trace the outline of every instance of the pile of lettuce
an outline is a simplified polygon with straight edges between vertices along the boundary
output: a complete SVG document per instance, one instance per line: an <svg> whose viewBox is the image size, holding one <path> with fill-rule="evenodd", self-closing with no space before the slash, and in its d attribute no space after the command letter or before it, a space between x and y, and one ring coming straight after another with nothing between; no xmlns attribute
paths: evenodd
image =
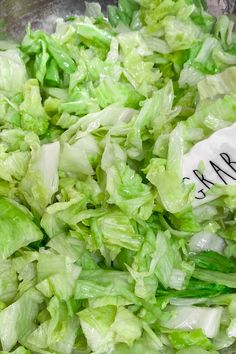
<svg viewBox="0 0 236 354"><path fill-rule="evenodd" d="M0 354L51 354L198 354L235 353L236 323L236 185L216 187L217 199L193 209L194 185L182 183L182 157L196 143L236 121L236 35L233 31L234 20L224 15L217 19L208 14L199 0L119 0L118 5L108 7L108 19L103 15L98 4L88 3L85 15L57 20L54 34L28 29L20 44L0 39L0 350Z"/></svg>

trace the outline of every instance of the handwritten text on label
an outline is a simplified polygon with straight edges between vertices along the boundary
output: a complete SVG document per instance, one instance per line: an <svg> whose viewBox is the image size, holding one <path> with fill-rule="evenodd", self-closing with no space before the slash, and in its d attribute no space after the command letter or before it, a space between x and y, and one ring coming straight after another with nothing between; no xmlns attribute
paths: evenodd
<svg viewBox="0 0 236 354"><path fill-rule="evenodd" d="M183 171L184 181L190 181L195 183L196 185L195 205L201 204L208 201L210 198L205 194L214 184L236 184L236 123L228 127L220 130L213 134L207 139L198 143L184 156L183 163ZM200 167L202 162L204 166L204 171L202 172Z"/></svg>

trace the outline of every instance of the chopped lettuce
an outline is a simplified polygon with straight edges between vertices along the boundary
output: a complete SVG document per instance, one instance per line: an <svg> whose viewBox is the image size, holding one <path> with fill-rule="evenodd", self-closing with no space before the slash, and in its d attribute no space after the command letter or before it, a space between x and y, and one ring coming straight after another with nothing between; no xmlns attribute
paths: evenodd
<svg viewBox="0 0 236 354"><path fill-rule="evenodd" d="M168 211L174 214L182 211L190 205L190 203L193 199L193 194L194 186L190 185L185 185L182 183L183 175L182 177L183 155L184 151L183 128L180 124L172 132L170 136L168 155L167 161L163 159L157 158L151 159L150 163L147 168L147 178L156 188L164 208Z"/></svg>
<svg viewBox="0 0 236 354"><path fill-rule="evenodd" d="M41 145L35 144L37 146L32 146L31 158L29 162L28 169L25 175L20 184L19 188L24 197L31 208L41 214L44 210L49 203L50 205L53 195L58 191L58 169L59 159L60 145L58 142L54 142L55 143Z"/></svg>
<svg viewBox="0 0 236 354"><path fill-rule="evenodd" d="M26 69L25 64L22 58L22 53L17 49L8 49L4 51L0 51L0 78L1 76L0 85L0 93L4 93L8 96L13 96L18 93L21 93L24 85L27 79L27 73Z"/></svg>
<svg viewBox="0 0 236 354"><path fill-rule="evenodd" d="M7 304L14 300L15 296L16 296L18 288L18 280L16 270L15 270L11 260L5 260L1 262L0 281L0 301Z"/></svg>
<svg viewBox="0 0 236 354"><path fill-rule="evenodd" d="M200 328L208 338L213 338L216 336L219 329L222 312L222 308L208 308L193 306L186 307L182 306L183 307L175 307L171 308L167 311L170 315L169 319L162 321L162 324L169 329L188 330L196 329ZM177 340L173 334L171 334L172 340ZM211 347L211 343L207 341L209 344ZM191 336L194 336L193 332ZM177 333L176 337L179 335ZM181 349L180 347L176 349Z"/></svg>
<svg viewBox="0 0 236 354"><path fill-rule="evenodd" d="M48 126L48 117L41 103L42 97L41 99L39 84L36 79L30 79L25 83L23 92L24 100L20 105L21 119L21 125L22 129L32 131L40 135L44 134L47 130Z"/></svg>
<svg viewBox="0 0 236 354"><path fill-rule="evenodd" d="M153 208L154 198L154 194L150 187L146 184L142 183L142 179L139 174L135 173L135 171L128 166L126 162L126 157L120 147L113 144L108 141L103 154L101 167L105 171L106 177L106 190L109 194L109 198L108 203L115 204L126 214L130 217L138 217L144 220L148 219L151 215Z"/></svg>
<svg viewBox="0 0 236 354"><path fill-rule="evenodd" d="M140 320L131 312L123 307L108 306L106 307L101 307L93 309L85 309L79 313L82 329L88 341L88 343L92 350L98 353L111 353L114 348L114 343L125 343L132 347L133 342L141 336L142 325Z"/></svg>
<svg viewBox="0 0 236 354"><path fill-rule="evenodd" d="M32 29L29 24L21 43L0 39L0 354L213 354L236 353L236 234L235 227L236 185L214 185L215 199L195 206L195 184L183 182L183 167L186 153L197 143L219 130L236 123L236 38L233 18L223 15L216 19L206 11L205 3L200 0L118 0L117 5L109 5L106 18L99 3L87 2L84 15L56 19L54 34ZM227 162L232 174L235 170L235 157Z"/></svg>
<svg viewBox="0 0 236 354"><path fill-rule="evenodd" d="M1 216L0 225L0 259L2 260L6 259L19 249L43 238L43 234L39 228L34 222L31 215L28 210L23 207L19 205L14 201L9 200L5 198L0 198L0 212Z"/></svg>
<svg viewBox="0 0 236 354"><path fill-rule="evenodd" d="M214 251L220 253L223 251L225 247L225 243L223 239L216 234L208 231L204 231L194 234L191 238L189 244L190 250L193 252L210 251Z"/></svg>
<svg viewBox="0 0 236 354"><path fill-rule="evenodd" d="M18 341L20 341L32 331L35 327L35 322L43 299L35 289L31 289L24 294L18 299L10 305L1 311L0 316L0 339L3 350L7 351L12 349Z"/></svg>

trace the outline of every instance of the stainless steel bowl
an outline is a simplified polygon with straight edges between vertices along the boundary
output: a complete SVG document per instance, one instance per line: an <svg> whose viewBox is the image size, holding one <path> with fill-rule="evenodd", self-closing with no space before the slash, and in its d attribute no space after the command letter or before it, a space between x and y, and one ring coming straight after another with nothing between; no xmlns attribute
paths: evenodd
<svg viewBox="0 0 236 354"><path fill-rule="evenodd" d="M221 15L223 13L234 13L236 9L236 1L234 0L206 0L208 7L211 13L217 16Z"/></svg>
<svg viewBox="0 0 236 354"><path fill-rule="evenodd" d="M26 25L30 22L33 28L43 28L48 31L52 30L53 23L53 19L57 17L64 17L76 14L82 14L85 9L85 1L81 0L7 0L0 0L0 17L5 24L7 33L16 38L21 37L24 32ZM115 4L117 0L101 0L100 2L105 12L108 4ZM94 2L97 0L85 0L88 2Z"/></svg>
<svg viewBox="0 0 236 354"><path fill-rule="evenodd" d="M25 27L30 21L33 28L43 28L48 31L52 30L53 22L53 18L58 17L64 17L70 15L83 13L85 8L85 0L5 0L0 0L0 17L4 22L6 26L6 32L13 37L17 38L21 37L24 32ZM211 13L217 16L223 13L233 13L236 9L236 0L205 0ZM100 0L103 10L106 11L107 4L115 4L118 0ZM89 2L98 0L86 0Z"/></svg>

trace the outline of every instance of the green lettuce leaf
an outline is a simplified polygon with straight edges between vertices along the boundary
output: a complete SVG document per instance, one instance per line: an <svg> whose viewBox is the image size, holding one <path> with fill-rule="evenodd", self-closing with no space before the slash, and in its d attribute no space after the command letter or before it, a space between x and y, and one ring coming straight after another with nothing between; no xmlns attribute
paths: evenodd
<svg viewBox="0 0 236 354"><path fill-rule="evenodd" d="M40 93L38 81L35 79L30 79L25 83L24 88L24 100L20 106L21 118L21 125L22 129L32 131L40 135L44 134L47 131L49 118L44 110L41 102L42 100Z"/></svg>
<svg viewBox="0 0 236 354"><path fill-rule="evenodd" d="M0 202L1 217L0 226L0 242L1 248L0 255L0 259L3 260L10 256L16 251L22 247L26 246L31 243L43 239L43 234L33 221L31 215L28 210L22 207L15 202L1 197Z"/></svg>
<svg viewBox="0 0 236 354"><path fill-rule="evenodd" d="M25 65L22 59L20 51L17 49L9 49L4 51L0 51L0 74L1 78L0 85L0 91L1 91L7 94L7 96L12 96L22 91L24 85L27 79L27 74Z"/></svg>
<svg viewBox="0 0 236 354"><path fill-rule="evenodd" d="M25 175L27 170L30 157L30 153L28 152L20 151L10 152L8 153L4 151L3 150L0 154L0 171L1 169L0 176L1 178L6 181L11 182L15 179L17 180L21 180L24 176Z"/></svg>
<svg viewBox="0 0 236 354"><path fill-rule="evenodd" d="M36 329L26 336L24 338L24 343L33 351L45 353L46 352L56 352L61 354L65 353L68 354L72 353L72 349L74 345L77 331L78 327L78 319L75 315L70 315L67 307L65 302L60 302L57 297L53 297L50 301L47 307L47 310L49 314L49 318L43 321Z"/></svg>
<svg viewBox="0 0 236 354"><path fill-rule="evenodd" d="M137 317L128 310L122 307L108 306L94 309L86 309L80 312L79 315L80 320L83 331L91 348L98 353L112 352L115 343L126 343L131 346L135 340L141 336L141 330L142 326ZM123 326L125 326L125 332Z"/></svg>
<svg viewBox="0 0 236 354"><path fill-rule="evenodd" d="M44 210L49 203L50 205L53 195L58 191L58 166L59 162L60 146L59 142L48 144L40 145L33 141L31 156L26 174L22 180L19 187L20 191L31 208L41 214Z"/></svg>
<svg viewBox="0 0 236 354"><path fill-rule="evenodd" d="M15 297L18 289L18 280L16 271L14 268L11 260L6 260L1 262L0 281L0 301L7 304L14 300Z"/></svg>
<svg viewBox="0 0 236 354"><path fill-rule="evenodd" d="M14 347L17 342L24 338L24 336L28 335L36 325L35 321L37 315L39 311L39 305L42 303L43 299L37 291L33 289L31 289L24 294L17 300L0 312L0 339L3 350L9 351ZM27 307L28 311L24 311Z"/></svg>
<svg viewBox="0 0 236 354"><path fill-rule="evenodd" d="M18 348L11 352L11 354L30 354L30 351L25 348L21 346L19 347ZM10 352L5 351L1 351L0 353L3 354L10 354Z"/></svg>
<svg viewBox="0 0 236 354"><path fill-rule="evenodd" d="M168 337L173 347L179 350L184 348L194 346L198 346L203 349L211 349L213 346L211 342L203 333L201 329L197 329L190 332L184 331L175 331L168 335Z"/></svg>
<svg viewBox="0 0 236 354"><path fill-rule="evenodd" d="M136 234L134 222L133 224L126 215L120 211L114 209L102 216L91 220L91 232L94 238L94 239L101 240L100 248L102 244L106 247L112 251L114 249L115 254L123 248L135 251L139 250L141 246L142 242L142 236L137 233ZM116 247L117 248L117 252L115 252Z"/></svg>
<svg viewBox="0 0 236 354"><path fill-rule="evenodd" d="M201 269L196 269L193 274L194 278L204 281L209 282L213 279L216 284L224 285L230 288L236 288L235 275L235 273L225 273L217 271Z"/></svg>
<svg viewBox="0 0 236 354"><path fill-rule="evenodd" d="M199 94L201 99L206 99L210 98L212 99L221 95L234 94L235 94L235 88L233 82L234 82L234 78L236 74L236 69L235 67L231 67L220 73L219 74L206 76L206 78L198 83L198 88Z"/></svg>
<svg viewBox="0 0 236 354"><path fill-rule="evenodd" d="M110 197L108 202L116 204L124 213L131 217L139 217L144 220L148 219L152 213L154 198L154 194L149 186L143 183L141 176L135 173L125 162L125 157L119 147L109 142L108 141L102 159L102 167L106 174L106 189Z"/></svg>
<svg viewBox="0 0 236 354"><path fill-rule="evenodd" d="M167 314L169 311L170 318L162 319L162 325L170 329L182 330L190 330L201 329L207 338L215 338L219 330L222 313L222 308L218 307L214 307L210 308L206 307L188 306L174 306L167 309ZM211 346L211 342L207 340L204 340L204 336L201 340L206 343L206 348L209 348ZM173 335L173 340L177 340L179 334ZM189 338L185 341L191 341L191 334ZM192 334L192 341L195 335ZM181 344L181 334L179 338ZM198 338L199 332L196 333ZM200 338L202 333L200 332ZM182 349L179 346L178 349ZM184 339L182 338L182 339L184 343Z"/></svg>
<svg viewBox="0 0 236 354"><path fill-rule="evenodd" d="M233 259L230 259L213 251L210 251L206 252L201 252L197 254L197 255L193 257L196 267L202 268L203 269L207 269L224 273L232 273L236 271L236 264Z"/></svg>
<svg viewBox="0 0 236 354"><path fill-rule="evenodd" d="M118 297L125 299L127 304L130 303L137 302L138 304L139 300L133 295L133 285L130 279L128 272L115 271L111 271L107 270L98 269L96 270L83 270L81 273L79 278L76 283L75 298L78 299L96 299L99 301L93 301L89 302L95 307L99 307L96 305L103 297L112 300L111 297L115 302Z"/></svg>
<svg viewBox="0 0 236 354"><path fill-rule="evenodd" d="M149 166L147 168L147 179L156 187L161 200L166 210L172 213L176 213L181 211L187 208L193 198L193 194L194 186L190 185L186 186L182 183L183 176L182 175L182 168L184 148L183 143L183 129L181 125L178 125L171 134L169 144L168 157L167 161L160 159L152 159Z"/></svg>
<svg viewBox="0 0 236 354"><path fill-rule="evenodd" d="M48 253L38 255L39 256L37 265L38 283L35 287L46 297L52 297L53 295L57 296L60 300L68 300L72 297L74 293L75 285L76 281L79 276L81 269L79 266L75 265L71 259L61 255L56 255Z"/></svg>

